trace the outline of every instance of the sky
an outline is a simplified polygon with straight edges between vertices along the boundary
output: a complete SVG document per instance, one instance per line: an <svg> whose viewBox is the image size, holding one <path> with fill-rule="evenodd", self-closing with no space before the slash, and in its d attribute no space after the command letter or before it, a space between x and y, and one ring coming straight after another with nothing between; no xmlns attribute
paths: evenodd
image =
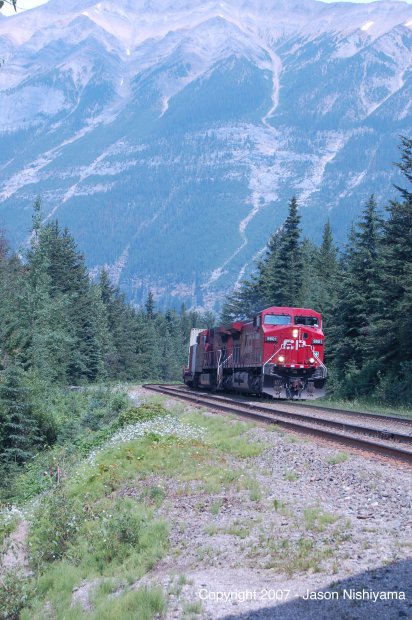
<svg viewBox="0 0 412 620"><path fill-rule="evenodd" d="M17 0L17 4L19 8L19 11L27 10L48 2L48 0ZM5 0L5 3L1 12L5 15L10 15L14 14L14 10L10 4L7 4L8 0ZM344 1L361 3L365 3L370 2L375 0L343 0ZM330 3L342 0L321 0L321 1ZM412 0L403 0L411 4L412 4Z"/></svg>

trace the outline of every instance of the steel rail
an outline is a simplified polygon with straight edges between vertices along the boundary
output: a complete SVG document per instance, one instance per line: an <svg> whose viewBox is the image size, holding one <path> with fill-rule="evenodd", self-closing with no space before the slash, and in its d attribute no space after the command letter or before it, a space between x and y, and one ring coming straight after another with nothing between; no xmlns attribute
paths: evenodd
<svg viewBox="0 0 412 620"><path fill-rule="evenodd" d="M341 443L400 460L412 464L412 450L407 450L396 446L370 440L351 433L369 434L382 440L393 441L406 444L412 447L412 436L375 429L319 418L314 418L300 414L295 414L289 411L285 412L255 405L236 403L231 402L227 399L221 397L201 394L182 390L175 386L165 386L158 384L146 384L142 386L152 391L168 395L177 399L192 402L196 405L210 408L227 413L233 414L260 422L275 424L288 429ZM341 432L324 428L322 426L340 430Z"/></svg>
<svg viewBox="0 0 412 620"><path fill-rule="evenodd" d="M372 419L389 421L406 425L412 427L412 418L381 414L376 414L368 412L356 411L321 406L314 404L315 401L304 402L297 400L286 401L273 399L274 400L269 401L275 404L281 403L285 406L298 407L302 408L306 406L307 408L324 413L330 413L346 415L349 417L363 417ZM204 394L206 393L187 388L185 385L170 384L166 384L167 387L184 390L191 393ZM250 395L251 399L256 399L257 403L263 399ZM229 400L231 395L229 392L227 397L220 397ZM272 407L266 407L268 411L272 410ZM263 405L256 405L264 408L265 408ZM244 397L249 397L246 393Z"/></svg>
<svg viewBox="0 0 412 620"><path fill-rule="evenodd" d="M314 401L310 401L309 404L302 402L297 401L293 401L293 406L304 407L305 405L316 410L327 413L329 412L334 413L344 414L350 416L357 417L361 416L371 418L371 419L386 420L412 425L412 417L410 418L398 416L381 414L376 414L368 412L357 411L341 409L329 407L321 406L314 404Z"/></svg>
<svg viewBox="0 0 412 620"><path fill-rule="evenodd" d="M380 439L397 441L398 442L408 444L412 446L412 434L399 433L389 429L374 428L358 424L354 424L343 421L332 420L325 418L316 418L310 415L297 413L287 410L259 405L252 403L243 403L239 401L234 401L224 397L214 394L208 394L195 392L193 393L205 398L217 402L230 403L236 406L244 407L266 414L272 415L277 414L296 420L322 426L328 426L343 431L355 432L372 436ZM175 393L179 393L182 391L176 386L164 386ZM412 432L412 423L410 426Z"/></svg>

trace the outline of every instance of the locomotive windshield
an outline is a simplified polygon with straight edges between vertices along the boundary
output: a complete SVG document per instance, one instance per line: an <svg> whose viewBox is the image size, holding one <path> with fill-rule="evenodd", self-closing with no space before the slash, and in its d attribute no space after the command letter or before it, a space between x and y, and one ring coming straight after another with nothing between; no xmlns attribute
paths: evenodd
<svg viewBox="0 0 412 620"><path fill-rule="evenodd" d="M319 322L317 317L311 316L295 316L294 320L294 324L297 325L301 325L308 326L317 327L319 326Z"/></svg>
<svg viewBox="0 0 412 620"><path fill-rule="evenodd" d="M279 315L269 314L264 316L264 324L269 325L287 325L291 323L291 316L289 315Z"/></svg>

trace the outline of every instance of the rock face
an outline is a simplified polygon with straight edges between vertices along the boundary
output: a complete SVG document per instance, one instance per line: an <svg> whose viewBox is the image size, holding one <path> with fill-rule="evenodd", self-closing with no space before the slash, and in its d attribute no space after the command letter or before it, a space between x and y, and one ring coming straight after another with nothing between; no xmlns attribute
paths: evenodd
<svg viewBox="0 0 412 620"><path fill-rule="evenodd" d="M339 240L344 240L351 220L358 214L372 191L381 202L395 195L392 183L401 182L397 169L399 134L412 135L412 4L383 0L369 4L327 4L313 0L227 0L220 2L193 0L169 0L101 2L51 0L48 4L15 16L0 19L0 48L4 63L0 73L0 223L16 248L27 240L33 200L41 194L45 214L69 226L87 257L92 272L105 264L132 300L139 304L151 287L163 304L216 307L229 286L246 273L271 234L285 217L288 199L296 193L302 209L304 234L318 240L325 218L329 217Z"/></svg>

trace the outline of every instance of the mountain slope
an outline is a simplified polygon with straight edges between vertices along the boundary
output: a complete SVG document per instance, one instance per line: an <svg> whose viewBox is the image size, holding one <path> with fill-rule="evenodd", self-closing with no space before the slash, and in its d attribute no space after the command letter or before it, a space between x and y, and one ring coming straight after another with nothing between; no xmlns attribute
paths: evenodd
<svg viewBox="0 0 412 620"><path fill-rule="evenodd" d="M270 234L284 218L288 199L296 192L301 204L305 234L318 238L325 218L329 217L340 241L344 239L351 219L357 215L371 191L383 200L391 195L391 183L399 178L391 162L396 161L399 134L411 134L412 6L384 0L369 4L325 4L311 0L196 2L157 0L149 2L83 2L51 0L47 5L0 21L0 44L6 64L0 74L1 132L0 222L15 245L23 244L28 234L33 199L41 194L46 217L56 216L72 230L94 271L104 264L136 303L140 303L151 287L162 303L217 307L228 288L249 269Z"/></svg>

